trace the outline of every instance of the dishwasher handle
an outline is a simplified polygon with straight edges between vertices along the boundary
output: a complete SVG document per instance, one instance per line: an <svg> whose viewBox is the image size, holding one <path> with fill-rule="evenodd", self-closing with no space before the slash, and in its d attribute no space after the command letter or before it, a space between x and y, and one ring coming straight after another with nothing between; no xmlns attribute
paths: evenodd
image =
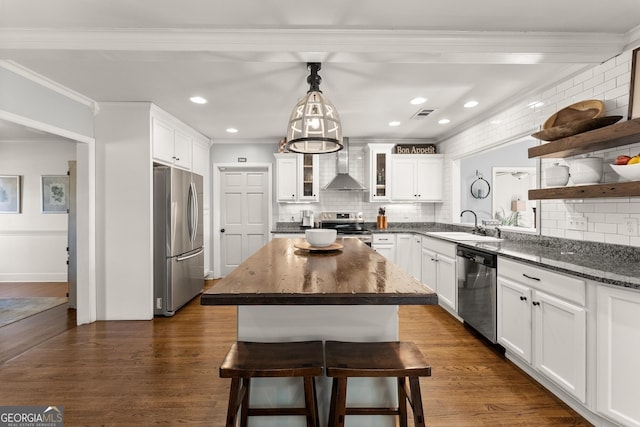
<svg viewBox="0 0 640 427"><path fill-rule="evenodd" d="M458 249L457 255L472 262L483 265L490 268L496 268L497 262L497 256L493 254L486 253L478 251L470 251Z"/></svg>

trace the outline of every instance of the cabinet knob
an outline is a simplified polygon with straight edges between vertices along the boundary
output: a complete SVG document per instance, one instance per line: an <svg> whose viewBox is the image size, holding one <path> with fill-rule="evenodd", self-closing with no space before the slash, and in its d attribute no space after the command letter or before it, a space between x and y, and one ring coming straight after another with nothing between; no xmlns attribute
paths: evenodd
<svg viewBox="0 0 640 427"><path fill-rule="evenodd" d="M527 299L528 298L524 296L520 296L520 300L522 301L526 301Z"/></svg>
<svg viewBox="0 0 640 427"><path fill-rule="evenodd" d="M220 231L222 233L224 233L226 231L223 227Z"/></svg>
<svg viewBox="0 0 640 427"><path fill-rule="evenodd" d="M534 301L533 300L532 305L536 306L540 306L540 302L536 301Z"/></svg>

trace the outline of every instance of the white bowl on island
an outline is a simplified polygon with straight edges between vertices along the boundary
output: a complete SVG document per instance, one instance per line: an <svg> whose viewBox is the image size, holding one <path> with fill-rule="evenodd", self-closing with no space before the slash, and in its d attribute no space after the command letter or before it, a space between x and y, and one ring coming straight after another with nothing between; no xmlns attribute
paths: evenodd
<svg viewBox="0 0 640 427"><path fill-rule="evenodd" d="M330 245L336 241L337 231L334 229L309 229L305 231L305 237L307 242L313 247L326 247Z"/></svg>

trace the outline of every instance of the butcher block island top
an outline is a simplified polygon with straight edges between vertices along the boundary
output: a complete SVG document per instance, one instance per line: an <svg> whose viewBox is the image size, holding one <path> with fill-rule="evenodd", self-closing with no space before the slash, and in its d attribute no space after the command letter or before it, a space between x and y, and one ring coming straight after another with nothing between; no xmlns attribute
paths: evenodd
<svg viewBox="0 0 640 427"><path fill-rule="evenodd" d="M311 251L297 248L305 239L274 238L201 296L201 305L420 305L437 304L436 292L422 284L410 275L356 238L340 238L336 241L343 245L342 249L331 251Z"/></svg>

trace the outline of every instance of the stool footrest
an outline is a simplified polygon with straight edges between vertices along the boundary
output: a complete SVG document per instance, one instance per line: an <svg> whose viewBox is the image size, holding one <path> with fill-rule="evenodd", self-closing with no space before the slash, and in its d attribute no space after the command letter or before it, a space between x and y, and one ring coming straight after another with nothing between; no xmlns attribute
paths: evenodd
<svg viewBox="0 0 640 427"><path fill-rule="evenodd" d="M361 408L357 407L347 407L346 410L346 415L398 415L400 411L396 408L381 408L365 407Z"/></svg>
<svg viewBox="0 0 640 427"><path fill-rule="evenodd" d="M248 416L276 416L280 415L291 416L297 416L295 415L303 416L307 415L309 411L305 408L248 408Z"/></svg>

